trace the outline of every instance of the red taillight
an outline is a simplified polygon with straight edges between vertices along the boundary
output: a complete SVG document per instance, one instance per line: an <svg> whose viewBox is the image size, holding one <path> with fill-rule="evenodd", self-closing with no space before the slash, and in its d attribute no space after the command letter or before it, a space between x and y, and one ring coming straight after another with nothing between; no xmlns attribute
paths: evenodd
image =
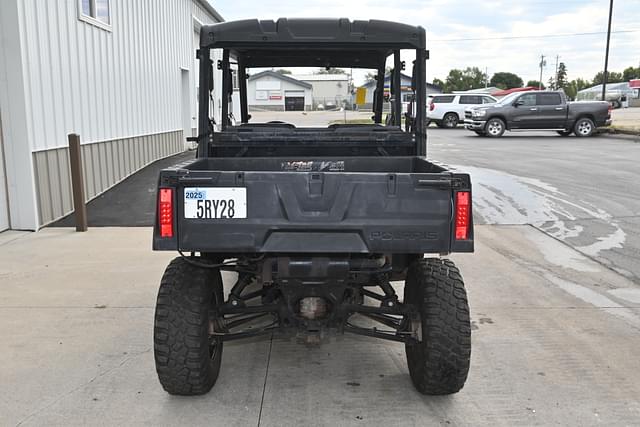
<svg viewBox="0 0 640 427"><path fill-rule="evenodd" d="M169 188L162 188L159 190L158 209L158 217L161 237L173 237L173 190Z"/></svg>
<svg viewBox="0 0 640 427"><path fill-rule="evenodd" d="M470 204L470 192L466 191L461 191L456 193L455 220L455 240L465 240L469 238L469 230Z"/></svg>
<svg viewBox="0 0 640 427"><path fill-rule="evenodd" d="M429 106L429 111L433 111L435 108L435 104L433 101Z"/></svg>

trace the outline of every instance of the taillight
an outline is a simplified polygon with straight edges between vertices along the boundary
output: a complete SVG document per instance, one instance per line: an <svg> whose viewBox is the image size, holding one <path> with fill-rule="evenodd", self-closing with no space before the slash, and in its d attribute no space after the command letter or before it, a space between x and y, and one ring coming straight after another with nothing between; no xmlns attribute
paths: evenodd
<svg viewBox="0 0 640 427"><path fill-rule="evenodd" d="M455 240L465 240L469 238L469 231L470 201L470 192L466 191L461 191L456 193L455 218Z"/></svg>
<svg viewBox="0 0 640 427"><path fill-rule="evenodd" d="M433 101L429 106L429 111L433 111L435 108L435 104Z"/></svg>
<svg viewBox="0 0 640 427"><path fill-rule="evenodd" d="M160 237L173 237L173 189L167 188L162 188L159 190L158 209L158 217L160 229Z"/></svg>
<svg viewBox="0 0 640 427"><path fill-rule="evenodd" d="M610 119L612 111L613 108L611 104L609 104L608 107L608 116Z"/></svg>

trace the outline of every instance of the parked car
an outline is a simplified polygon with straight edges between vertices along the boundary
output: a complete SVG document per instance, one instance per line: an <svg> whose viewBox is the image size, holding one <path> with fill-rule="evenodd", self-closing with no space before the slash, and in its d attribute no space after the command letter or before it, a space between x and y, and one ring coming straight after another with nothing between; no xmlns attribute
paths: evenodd
<svg viewBox="0 0 640 427"><path fill-rule="evenodd" d="M400 48L414 51L413 75L424 76L427 52L424 28L376 20L282 19L274 21L247 20L202 26L199 51L199 129L197 158L161 171L158 184L157 211L153 236L153 249L179 252L161 278L154 321L154 353L159 382L170 394L193 395L209 392L219 375L223 346L228 341L276 333L287 334L311 344L319 344L327 335L349 333L404 343L410 379L420 393L438 395L455 393L464 386L470 365L471 325L464 283L457 267L444 254L474 251L471 180L469 174L451 171L426 159L426 80L416 78L412 84L416 99L416 111L403 116L400 103L393 104L389 126L382 126L383 102L373 103L374 124L338 124L304 129L279 121L252 123L247 109L246 72L239 73L241 123L233 126L227 118L231 90L230 53L242 68L314 66L375 67L380 75L389 56L400 63ZM222 118L219 129L212 128L209 101L213 90L212 73L222 74ZM237 272L233 286L223 287L221 271ZM211 63L211 50L223 50L219 68ZM398 295L393 285L404 280L404 296ZM244 372L233 372L230 376L244 383ZM400 81L401 67L396 67L391 78ZM400 84L392 86L392 95L400 96Z"/></svg>
<svg viewBox="0 0 640 427"><path fill-rule="evenodd" d="M502 136L506 130L554 130L563 136L567 136L574 132L576 136L583 137L592 136L597 127L611 125L611 107L607 101L590 101L568 102L563 91L532 91L524 93L512 93L493 105L470 108L465 113L465 128L472 131L481 136L498 137Z"/></svg>
<svg viewBox="0 0 640 427"><path fill-rule="evenodd" d="M486 94L466 94L446 94L434 95L431 99L428 108L427 117L430 122L435 122L439 127L450 128L455 128L458 124L463 122L465 115L465 110L469 107L474 107L479 105L490 104L497 102L496 98Z"/></svg>

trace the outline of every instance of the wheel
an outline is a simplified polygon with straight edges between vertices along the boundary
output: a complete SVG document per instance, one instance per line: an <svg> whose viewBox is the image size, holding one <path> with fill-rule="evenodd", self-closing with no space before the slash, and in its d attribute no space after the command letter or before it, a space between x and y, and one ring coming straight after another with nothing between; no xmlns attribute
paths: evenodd
<svg viewBox="0 0 640 427"><path fill-rule="evenodd" d="M409 268L405 285L404 302L415 306L419 314L418 331L421 331L421 341L413 344L406 344L405 348L410 376L416 389L423 394L440 395L456 393L464 386L469 371L471 348L471 333L469 309L463 281L458 269L451 260L433 258L416 260Z"/></svg>
<svg viewBox="0 0 640 427"><path fill-rule="evenodd" d="M573 131L569 131L563 130L565 131L557 131L557 133L561 136L565 137L570 135L572 132Z"/></svg>
<svg viewBox="0 0 640 427"><path fill-rule="evenodd" d="M499 137L503 135L505 131L505 124L503 120L499 118L493 118L489 119L485 126L485 132L487 136L492 137Z"/></svg>
<svg viewBox="0 0 640 427"><path fill-rule="evenodd" d="M459 119L457 114L453 113L447 113L443 118L443 126L447 128L453 128L457 127Z"/></svg>
<svg viewBox="0 0 640 427"><path fill-rule="evenodd" d="M435 121L437 127L442 128L446 127L445 126L444 122L442 121Z"/></svg>
<svg viewBox="0 0 640 427"><path fill-rule="evenodd" d="M162 277L156 305L154 328L154 354L157 373L161 384L168 393L176 395L200 395L208 392L216 382L220 368L223 346L222 339L210 337L211 326L210 311L223 302L223 290L220 270L193 266L180 256L171 261Z"/></svg>
<svg viewBox="0 0 640 427"><path fill-rule="evenodd" d="M486 136L486 133L483 131L474 131L478 136L482 136L482 137Z"/></svg>
<svg viewBox="0 0 640 427"><path fill-rule="evenodd" d="M576 121L574 128L574 132L576 136L581 137L587 137L592 135L595 129L595 126L592 120L588 118L581 118Z"/></svg>

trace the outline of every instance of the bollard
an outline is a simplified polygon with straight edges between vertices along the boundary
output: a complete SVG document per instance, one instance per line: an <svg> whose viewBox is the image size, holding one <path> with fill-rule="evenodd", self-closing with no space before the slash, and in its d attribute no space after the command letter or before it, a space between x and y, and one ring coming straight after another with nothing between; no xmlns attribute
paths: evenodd
<svg viewBox="0 0 640 427"><path fill-rule="evenodd" d="M88 227L83 178L82 169L82 160L80 140L80 136L76 134L68 134L69 148L69 153L71 173L73 199L76 227L76 231L81 232L87 231Z"/></svg>

